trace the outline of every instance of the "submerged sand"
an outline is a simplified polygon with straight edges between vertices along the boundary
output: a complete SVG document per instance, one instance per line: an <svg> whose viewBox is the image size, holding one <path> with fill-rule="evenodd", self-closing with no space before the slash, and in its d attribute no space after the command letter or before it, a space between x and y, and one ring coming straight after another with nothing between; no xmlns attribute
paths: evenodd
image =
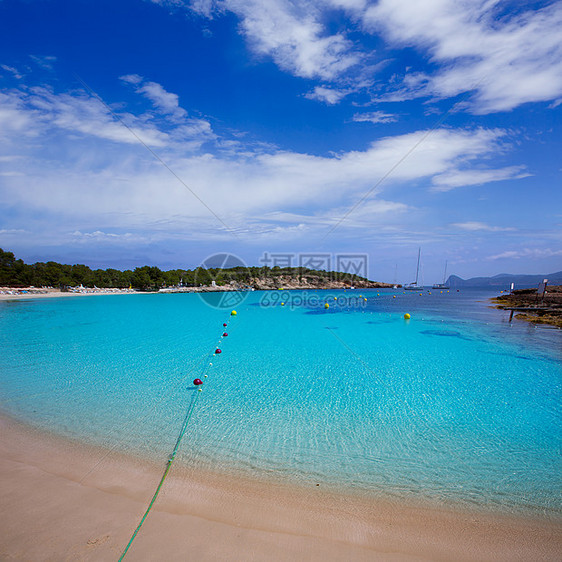
<svg viewBox="0 0 562 562"><path fill-rule="evenodd" d="M415 560L500 561L560 560L562 552L562 521L477 513L457 512L423 506L408 506L376 500L325 493L320 487L292 489L283 486L214 474L202 474L174 467L154 507L128 553L126 560L269 561ZM20 560L117 560L144 512L159 480L165 461L159 466L41 433L3 416L0 420L0 491L2 499L2 517L0 523L0 558Z"/></svg>

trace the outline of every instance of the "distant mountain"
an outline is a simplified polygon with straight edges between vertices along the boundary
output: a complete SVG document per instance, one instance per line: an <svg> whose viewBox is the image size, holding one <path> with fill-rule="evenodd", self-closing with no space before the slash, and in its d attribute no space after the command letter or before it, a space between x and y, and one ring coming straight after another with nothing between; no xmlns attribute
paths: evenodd
<svg viewBox="0 0 562 562"><path fill-rule="evenodd" d="M447 282L451 288L472 288L485 287L503 289L509 289L511 283L515 283L515 289L519 289L535 287L544 279L548 279L548 285L558 285L562 284L562 271L549 274L526 275L506 274L501 274L491 277L476 277L465 280L455 275L449 276Z"/></svg>

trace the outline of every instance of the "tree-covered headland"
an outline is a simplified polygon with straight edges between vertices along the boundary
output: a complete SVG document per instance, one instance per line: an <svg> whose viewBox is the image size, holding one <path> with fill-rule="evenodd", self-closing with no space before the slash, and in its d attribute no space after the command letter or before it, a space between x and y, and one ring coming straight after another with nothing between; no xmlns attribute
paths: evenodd
<svg viewBox="0 0 562 562"><path fill-rule="evenodd" d="M82 264L68 265L52 261L27 264L21 259L16 259L14 253L0 249L0 286L16 288L27 287L75 287L81 285L85 287L112 288L132 288L145 291L181 285L188 287L194 287L202 285L211 285L213 280L219 286L234 282L241 286L252 286L256 279L268 279L274 281L290 278L307 281L317 284L323 281L336 281L357 285L363 283L369 283L367 279L353 274L294 267L236 267L228 269L206 269L202 268L188 269L176 269L164 271L154 266L146 266L138 267L133 270L103 269L94 269Z"/></svg>

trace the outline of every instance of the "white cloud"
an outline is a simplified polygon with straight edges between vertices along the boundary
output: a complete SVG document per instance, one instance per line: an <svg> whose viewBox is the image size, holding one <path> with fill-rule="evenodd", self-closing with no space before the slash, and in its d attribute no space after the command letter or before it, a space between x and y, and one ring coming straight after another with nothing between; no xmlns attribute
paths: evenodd
<svg viewBox="0 0 562 562"><path fill-rule="evenodd" d="M95 97L85 93L54 93L50 88L38 87L27 90L13 90L6 93L0 93L0 138L10 138L17 133L23 136L32 137L42 134L51 133L58 129L85 137L96 138L120 143L136 145L140 140L152 148L174 147L190 151L200 148L202 143L215 138L210 123L203 119L186 117L187 113L177 105L177 96L166 91L157 84L149 81L147 90L160 111L156 114L146 113L138 117L130 113L109 109ZM161 116L167 120L159 125L150 122Z"/></svg>
<svg viewBox="0 0 562 562"><path fill-rule="evenodd" d="M226 154L166 152L166 163L229 225L244 232L258 223L264 232L263 220L257 223L253 218L278 210L294 215L292 226L329 224L346 213L351 202L356 201L382 177L414 146L419 145L380 188L352 213L343 226L361 225L371 228L373 217L391 217L408 209L404 202L380 199L380 191L393 185L433 178L460 165L467 165L500 150L503 131L481 129L456 131L442 128L429 135L424 131L380 139L362 151L352 151L330 156L320 156L273 149L255 151L241 141ZM117 151L103 146L82 151L79 142L87 142L87 136L114 141L112 135L100 132L106 125L103 118L97 118L98 129L85 127L81 112L77 113L79 121L61 128L60 103L66 116L68 106L96 101L79 94L74 102L47 92L32 107L41 107L41 126L45 135L58 131L58 139L54 146L64 146L60 134L74 135L76 130L83 131L84 139L73 142L74 156L65 154L64 174L59 163L46 160L39 153L36 160L21 159L18 168L26 173L25 179L16 177L6 178L4 188L0 187L0 204L16 205L34 213L51 215L83 232L83 224L97 224L92 232L108 232L115 228L153 228L160 223L168 232L178 228L196 238L216 228L216 219L159 163L123 141ZM231 236L224 230L218 230L216 236Z"/></svg>
<svg viewBox="0 0 562 562"><path fill-rule="evenodd" d="M5 236L14 236L24 234L25 234L29 231L27 231L23 229L0 229L0 235Z"/></svg>
<svg viewBox="0 0 562 562"><path fill-rule="evenodd" d="M562 3L556 2L539 10L532 9L516 11L510 18L501 12L506 6L495 0L381 0L366 10L363 20L368 29L382 32L392 45L402 47L415 47L422 52L429 52L437 69L433 74L414 73L406 76L402 86L389 100L409 99L420 96L450 97L476 89L472 110L475 114L509 110L527 102L548 101L559 98L562 93Z"/></svg>
<svg viewBox="0 0 562 562"><path fill-rule="evenodd" d="M519 166L512 166L498 169L489 169L485 170L473 169L462 170L454 169L438 175L433 178L433 184L432 191L439 192L445 192L460 187L475 185L481 185L490 182L521 179L532 175L523 171L525 167Z"/></svg>
<svg viewBox="0 0 562 562"><path fill-rule="evenodd" d="M485 259L493 261L503 259L519 259L523 258L530 259L534 259L549 258L558 256L562 256L562 250L553 250L549 248L541 249L534 248L534 249L525 248L520 250L516 250L506 251L499 254L490 256Z"/></svg>
<svg viewBox="0 0 562 562"><path fill-rule="evenodd" d="M298 4L283 0L227 0L224 4L241 18L241 28L252 48L257 54L271 56L282 69L306 78L334 79L353 66L357 65L361 59L359 55L353 52L353 44L340 33L329 34L320 22L320 12L313 3L303 2Z"/></svg>
<svg viewBox="0 0 562 562"><path fill-rule="evenodd" d="M323 86L317 86L311 91L304 95L308 99L315 100L327 103L328 105L332 105L336 104L344 98L349 92L348 90L340 90L332 88L328 88Z"/></svg>
<svg viewBox="0 0 562 562"><path fill-rule="evenodd" d="M406 210L416 212L406 201L380 196L385 190L392 194L394 185L410 190L452 176L479 166L504 149L505 132L498 129L440 129L379 138L363 149L322 156L285 150L259 144L241 135L214 139L209 122L203 119L169 120L158 111L135 115L120 107L118 115L157 149L171 170L189 186L188 190L161 163L151 157L98 100L82 92L55 93L46 87L4 93L12 127L3 139L9 148L9 171L25 175L2 176L0 184L0 206L17 208L22 217L43 217L60 230L60 237L76 231L73 240L117 240L115 232L150 232L199 240L211 236L215 240L230 238L230 234L192 194L190 188L230 227L248 240L285 229L287 234L308 236L322 228L328 229L392 169L392 173L342 224L342 229L362 228L362 235L378 226L391 223ZM42 144L21 135L22 129L27 134L41 134ZM173 98L168 98L170 111L176 107ZM520 167L510 171L512 177L521 173ZM498 177L491 169L488 181ZM206 146L203 139L212 139Z"/></svg>
<svg viewBox="0 0 562 562"><path fill-rule="evenodd" d="M326 0L325 2L326 4L335 8L339 8L354 14L360 13L366 8L368 4L368 0Z"/></svg>
<svg viewBox="0 0 562 562"><path fill-rule="evenodd" d="M23 75L14 67L9 66L7 65L1 64L0 67L1 68L5 71L11 73L15 78L19 79L23 78Z"/></svg>
<svg viewBox="0 0 562 562"><path fill-rule="evenodd" d="M221 4L220 0L151 0L158 4L163 4L175 6L181 6L183 7L188 6L193 12L209 18L213 17L214 13L221 10Z"/></svg>
<svg viewBox="0 0 562 562"><path fill-rule="evenodd" d="M398 119L396 115L386 113L382 111L373 111L375 112L360 113L356 113L353 117L353 121L358 122L370 122L375 124L380 123L387 123L396 122Z"/></svg>
<svg viewBox="0 0 562 562"><path fill-rule="evenodd" d="M98 230L91 232L84 232L77 230L70 234L75 242L86 243L90 242L103 243L114 243L116 244L144 242L146 238L129 232L123 233L110 233Z"/></svg>
<svg viewBox="0 0 562 562"><path fill-rule="evenodd" d="M211 124L207 121L203 119L187 119L183 124L178 126L174 131L174 136L177 138L207 138L205 139L215 138L215 135L212 130Z"/></svg>
<svg viewBox="0 0 562 562"><path fill-rule="evenodd" d="M40 112L26 107L22 95L11 93L7 94L0 92L0 140L11 138L15 135L20 135L24 137L35 136L37 133L37 122Z"/></svg>
<svg viewBox="0 0 562 562"><path fill-rule="evenodd" d="M372 226L375 220L378 226L385 217L394 217L398 214L411 210L409 206L403 203L376 198L365 201L350 217L345 223L346 227L363 228L367 225ZM274 211L266 213L262 217L268 221L283 223L294 223L309 226L331 226L349 211L348 207L335 207L327 210L320 211L312 214L295 213L280 211Z"/></svg>
<svg viewBox="0 0 562 562"><path fill-rule="evenodd" d="M49 70L53 70L53 64L58 58L54 56L46 56L30 55L30 58L39 66L44 69Z"/></svg>
<svg viewBox="0 0 562 562"><path fill-rule="evenodd" d="M469 107L474 114L507 111L524 103L559 100L562 95L562 2L554 2L540 9L531 6L513 6L498 0L381 0L375 3L364 0L303 0L299 2L282 0L152 0L157 3L186 8L210 18L227 10L239 16L239 31L245 36L252 51L259 56L271 57L280 68L297 76L345 85L349 93L369 89L384 64L371 67L366 63L374 54L361 39L352 42L348 37L350 30L359 38L361 33L379 34L385 39L389 48L414 48L431 63L428 70L406 69L400 81L393 78L382 87L377 97L379 101L401 101L418 97L444 98L474 91ZM322 97L322 92L311 91L307 96L334 104L338 101L333 93ZM330 25L338 21L335 28Z"/></svg>
<svg viewBox="0 0 562 562"><path fill-rule="evenodd" d="M149 81L142 84L142 86L140 81L137 82L138 86L136 91L142 94L152 102L155 108L159 109L164 114L169 115L179 122L187 116L187 112L179 106L179 99L178 95L167 91L158 83Z"/></svg>
<svg viewBox="0 0 562 562"><path fill-rule="evenodd" d="M182 116L182 117L186 115L186 111L179 107L179 99L177 94L167 92L160 84L153 82L146 82L143 86L139 88L139 91L143 93L146 97L152 101L155 106L161 109L166 113Z"/></svg>
<svg viewBox="0 0 562 562"><path fill-rule="evenodd" d="M226 0L211 2L207 1L153 0L157 3L175 6L182 6L207 17L212 17L214 12L229 11L237 15L240 21L239 30L246 38L251 49L257 56L270 56L281 69L300 77L327 80L334 80L342 76L345 72L361 63L364 57L343 33L331 33L324 24L323 17L327 4L306 0L297 3L290 0Z"/></svg>
<svg viewBox="0 0 562 562"><path fill-rule="evenodd" d="M136 85L141 83L143 79L140 75L136 74L127 74L129 75L124 75L120 77L120 80L127 83L131 84Z"/></svg>
<svg viewBox="0 0 562 562"><path fill-rule="evenodd" d="M197 139L197 142L190 148L197 148L202 141L210 140L216 138L210 123L204 119L187 117L187 111L179 106L179 99L178 95L167 91L162 85L151 81L145 82L143 77L136 74L120 76L122 81L136 86L135 91L150 100L159 113L167 117L175 126L174 130L170 134L177 140Z"/></svg>
<svg viewBox="0 0 562 562"><path fill-rule="evenodd" d="M469 222L458 223L454 223L450 226L463 230L470 231L486 231L490 232L511 231L515 231L516 229L512 227L504 227L492 226L485 223L474 221L467 221Z"/></svg>
<svg viewBox="0 0 562 562"><path fill-rule="evenodd" d="M41 87L31 89L29 95L21 92L12 95L35 112L37 119L32 128L42 130L56 127L70 132L82 134L121 143L137 144L138 140L130 131L114 118L107 108L97 99L87 94L72 95L68 93L56 94L49 89ZM133 132L146 143L152 146L165 146L168 135L149 125L142 123L131 115L121 113L120 118L124 120Z"/></svg>

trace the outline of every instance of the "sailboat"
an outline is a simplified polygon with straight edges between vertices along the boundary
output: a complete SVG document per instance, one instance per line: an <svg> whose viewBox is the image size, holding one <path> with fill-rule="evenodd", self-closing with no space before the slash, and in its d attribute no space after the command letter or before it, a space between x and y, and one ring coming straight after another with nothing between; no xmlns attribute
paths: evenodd
<svg viewBox="0 0 562 562"><path fill-rule="evenodd" d="M419 272L420 264L421 248L419 248L418 251L418 256L416 274L416 278L414 283L405 284L403 288L405 289L403 290L414 290L418 291L423 289L423 287L419 285L418 284Z"/></svg>
<svg viewBox="0 0 562 562"><path fill-rule="evenodd" d="M445 283L447 268L447 260L445 263L445 268L443 277L443 281L444 282L435 284L431 287L434 289L449 289L450 287Z"/></svg>

